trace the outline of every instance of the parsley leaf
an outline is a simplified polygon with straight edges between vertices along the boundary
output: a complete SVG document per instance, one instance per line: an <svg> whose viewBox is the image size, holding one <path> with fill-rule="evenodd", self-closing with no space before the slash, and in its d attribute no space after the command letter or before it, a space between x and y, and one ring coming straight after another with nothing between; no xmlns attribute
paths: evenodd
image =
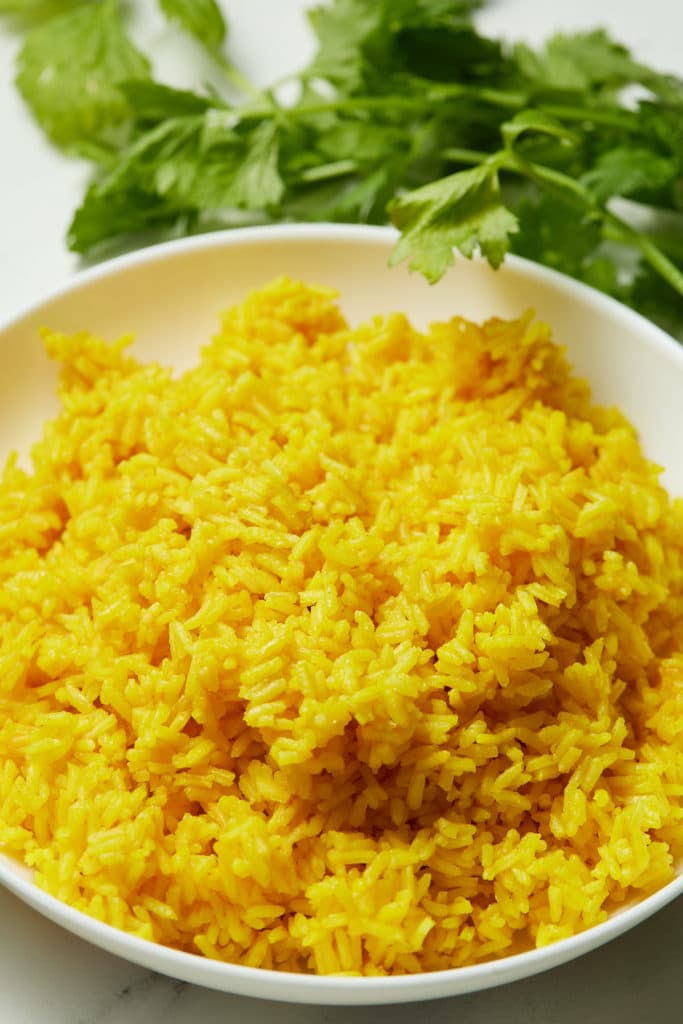
<svg viewBox="0 0 683 1024"><path fill-rule="evenodd" d="M143 244L141 235L146 234L145 245L167 236L173 226L182 222L185 211L176 207L172 201L152 196L146 191L133 184L127 185L121 181L117 188L99 189L96 183L90 186L81 205L74 214L67 236L69 248L77 252L88 253L96 258Z"/></svg>
<svg viewBox="0 0 683 1024"><path fill-rule="evenodd" d="M610 38L603 29L570 35L559 33L550 38L543 49L537 53L524 44L518 44L515 50L515 57L520 68L536 89L552 92L586 92L595 86L618 85L639 81L639 66L631 58L627 49Z"/></svg>
<svg viewBox="0 0 683 1024"><path fill-rule="evenodd" d="M470 11L481 5L478 0L337 0L331 5L310 10L309 17L319 41L318 53L303 74L306 79L323 78L351 93L365 86L377 93L389 92L394 88L397 77L420 76L432 79L452 80L454 67L466 78L488 73L501 62L500 45L475 33L468 16Z"/></svg>
<svg viewBox="0 0 683 1024"><path fill-rule="evenodd" d="M515 207L519 220L519 230L514 240L513 248L516 253L529 259L538 261L552 268L582 279L593 256L602 239L600 224L596 219L577 217L574 207L555 194L541 193L536 190L535 194L523 198ZM569 222L572 226L571 231L566 230Z"/></svg>
<svg viewBox="0 0 683 1024"><path fill-rule="evenodd" d="M92 151L93 146L114 147L124 141L131 110L118 84L127 79L148 77L149 63L129 40L122 22L118 0L103 0L76 6L73 10L50 19L29 32L19 54L16 82L19 90L44 130L55 143L68 150L85 153Z"/></svg>
<svg viewBox="0 0 683 1024"><path fill-rule="evenodd" d="M523 43L515 47L515 58L520 69L533 85L536 91L594 93L594 97L600 99L600 89L615 107L619 104L618 93L615 97L604 91L609 87L616 89L628 84L641 84L666 103L683 107L683 82L674 76L660 73L633 59L626 47L616 42L602 28L589 32L570 35L559 33L552 37L541 52L536 53Z"/></svg>
<svg viewBox="0 0 683 1024"><path fill-rule="evenodd" d="M229 195L230 202L239 208L250 210L263 210L278 203L284 191L284 185L278 169L279 155L279 142L276 122L263 121L251 134L246 155L239 167L231 183Z"/></svg>
<svg viewBox="0 0 683 1024"><path fill-rule="evenodd" d="M364 45L382 23L382 12L380 3L369 4L361 0L339 0L330 6L313 8L307 14L318 39L318 52L304 73L306 79L321 78L348 89L358 86L362 79L365 61Z"/></svg>
<svg viewBox="0 0 683 1024"><path fill-rule="evenodd" d="M29 24L38 22L54 16L70 8L77 6L86 0L0 0L0 15L9 15L20 22Z"/></svg>
<svg viewBox="0 0 683 1024"><path fill-rule="evenodd" d="M505 144L509 149L523 135L529 132L538 133L551 136L566 144L573 145L579 142L579 136L555 118L540 110L527 109L519 112L511 119L501 124L501 134Z"/></svg>
<svg viewBox="0 0 683 1024"><path fill-rule="evenodd" d="M673 184L680 173L680 162L671 157L665 156L653 150L638 146L621 146L607 151L599 156L594 166L584 174L583 181L599 203L604 203L612 197L617 196L626 197L650 195Z"/></svg>
<svg viewBox="0 0 683 1024"><path fill-rule="evenodd" d="M650 318L683 343L683 320L681 314L681 299L658 274L648 267L644 267L639 270L625 299L626 302L643 315Z"/></svg>
<svg viewBox="0 0 683 1024"><path fill-rule="evenodd" d="M157 225L170 228L181 215L193 222L205 214L214 217L221 211L263 211L279 201L284 187L278 170L279 142L276 126L269 121L247 129L233 125L230 115L219 111L210 111L205 114L167 119L139 137L90 187L70 226L68 239L71 250L85 253L109 239L121 239L127 234Z"/></svg>
<svg viewBox="0 0 683 1024"><path fill-rule="evenodd" d="M69 247L75 251L86 252L108 239L116 240L128 233L134 233L176 218L188 205L184 198L194 185L200 164L199 145L202 121L199 117L166 120L136 140L102 176L91 184L81 205L74 215L68 234Z"/></svg>
<svg viewBox="0 0 683 1024"><path fill-rule="evenodd" d="M136 123L146 125L157 123L166 119L202 113L216 106L216 101L188 90L182 90L148 79L134 79L121 82L119 87L134 114Z"/></svg>
<svg viewBox="0 0 683 1024"><path fill-rule="evenodd" d="M165 15L169 20L178 22L183 28L205 46L208 51L214 54L219 50L225 39L227 30L226 24L220 8L215 0L159 0L160 7Z"/></svg>
<svg viewBox="0 0 683 1024"><path fill-rule="evenodd" d="M517 217L502 203L496 167L492 164L483 164L478 167L457 173L397 198L390 203L389 212L394 224L403 233L391 257L392 265L409 258L411 269L419 270L432 282L438 280L453 263L453 248L457 247L463 255L471 259L477 247L495 268L499 266L509 248L509 236L518 229Z"/></svg>

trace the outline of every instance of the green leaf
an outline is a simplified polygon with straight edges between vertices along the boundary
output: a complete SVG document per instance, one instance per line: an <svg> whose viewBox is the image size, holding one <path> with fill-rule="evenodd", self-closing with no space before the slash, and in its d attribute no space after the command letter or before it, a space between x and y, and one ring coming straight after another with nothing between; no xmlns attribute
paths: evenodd
<svg viewBox="0 0 683 1024"><path fill-rule="evenodd" d="M683 343L683 303L681 297L658 275L650 267L642 266L636 275L627 300L631 306L643 315L650 318Z"/></svg>
<svg viewBox="0 0 683 1024"><path fill-rule="evenodd" d="M395 66L411 74L437 81L452 82L455 76L459 82L473 82L485 78L490 85L506 67L500 44L495 40L484 37L471 24L470 13L479 3L458 2L454 0L388 0L385 6L390 13L382 41L388 41L387 54Z"/></svg>
<svg viewBox="0 0 683 1024"><path fill-rule="evenodd" d="M460 27L464 21L469 21L469 17L473 11L484 6L484 0L393 0L387 5L391 10L392 14L400 17L402 22L408 20L415 24L433 27Z"/></svg>
<svg viewBox="0 0 683 1024"><path fill-rule="evenodd" d="M86 253L105 239L117 238L173 218L188 205L185 198L192 187L198 172L202 117L165 121L141 137L121 153L109 169L91 184L69 227L68 242L71 250Z"/></svg>
<svg viewBox="0 0 683 1024"><path fill-rule="evenodd" d="M639 79L640 83L649 89L666 104L679 108L683 108L683 81L680 77L659 73L640 65L640 74Z"/></svg>
<svg viewBox="0 0 683 1024"><path fill-rule="evenodd" d="M307 79L324 78L351 94L363 88L374 94L392 93L398 78L417 77L447 81L472 79L498 70L503 62L499 44L480 35L472 28L470 12L481 4L476 0L373 0L336 0L332 4L312 9L309 16L319 42L318 52L304 74Z"/></svg>
<svg viewBox="0 0 683 1024"><path fill-rule="evenodd" d="M230 197L233 203L239 207L252 210L264 210L278 203L284 191L284 184L279 172L279 144L277 127L273 121L263 121L251 135L247 156L240 166L232 183Z"/></svg>
<svg viewBox="0 0 683 1024"><path fill-rule="evenodd" d="M180 216L192 217L202 213L214 214L231 210L265 210L278 203L284 187L278 171L279 146L276 127L272 122L264 122L250 131L235 127L224 112L210 111L206 114L165 120L138 138L90 188L72 222L69 234L69 245L75 251L86 252L108 238L120 238L150 225L171 223Z"/></svg>
<svg viewBox="0 0 683 1024"><path fill-rule="evenodd" d="M215 0L159 0L160 7L167 18L180 24L183 29L192 35L214 55L221 47L226 37L227 27L221 10Z"/></svg>
<svg viewBox="0 0 683 1024"><path fill-rule="evenodd" d="M331 6L313 8L307 13L318 40L318 51L305 72L305 77L309 79L319 77L349 89L353 88L361 82L364 62L363 45L371 35L382 24L382 12L379 4L369 4L364 0L337 0Z"/></svg>
<svg viewBox="0 0 683 1024"><path fill-rule="evenodd" d="M392 193L389 168L380 168L365 176L352 175L341 181L317 180L289 190L288 197L282 201L282 209L288 219L316 221L366 223L385 223L384 212L387 200Z"/></svg>
<svg viewBox="0 0 683 1024"><path fill-rule="evenodd" d="M615 41L602 28L594 31L570 35L559 33L550 38L542 51L536 53L524 44L518 44L513 52L520 72L535 84L537 90L546 91L590 92L609 87L618 89L627 84L638 83L650 89L666 103L683 106L683 81L675 76L662 74L633 59L627 48ZM611 106L619 107L616 97Z"/></svg>
<svg viewBox="0 0 683 1024"><path fill-rule="evenodd" d="M405 130L403 126L394 124L368 123L366 119L339 121L324 133L319 142L319 149L326 159L351 159L361 164L371 164L384 161L387 154L395 150L399 153L405 148Z"/></svg>
<svg viewBox="0 0 683 1024"><path fill-rule="evenodd" d="M644 101L638 106L637 117L639 131L652 149L672 155L683 165L683 118L678 110L674 108L665 107L653 101Z"/></svg>
<svg viewBox="0 0 683 1024"><path fill-rule="evenodd" d="M393 224L403 233L391 257L392 265L409 258L411 269L420 270L432 284L439 279L453 263L453 248L457 247L464 256L471 258L478 248L494 267L499 266L510 246L510 236L518 227L517 217L502 203L496 167L487 163L439 180L397 198L388 207Z"/></svg>
<svg viewBox="0 0 683 1024"><path fill-rule="evenodd" d="M63 12L87 1L85 0L0 0L0 16L7 15L20 24L34 24Z"/></svg>
<svg viewBox="0 0 683 1024"><path fill-rule="evenodd" d="M176 223L182 214L173 203L132 186L101 193L97 184L92 184L88 190L80 206L75 213L68 231L67 242L71 250L80 253L89 253L106 243L112 248L122 239L137 235L142 232L155 231L163 227L167 228Z"/></svg>
<svg viewBox="0 0 683 1024"><path fill-rule="evenodd" d="M77 152L94 144L107 147L120 144L132 115L130 107L119 85L123 80L148 77L149 65L146 59L130 42L121 19L118 0L103 0L82 5L69 12L53 18L29 32L18 57L17 86L36 118L53 142L65 149Z"/></svg>
<svg viewBox="0 0 683 1024"><path fill-rule="evenodd" d="M631 58L627 49L610 38L604 30L598 30L570 35L559 33L551 37L540 52L536 53L522 43L515 47L514 55L520 70L540 88L550 91L586 92L598 84L624 84L628 82L638 81L636 64Z"/></svg>
<svg viewBox="0 0 683 1024"><path fill-rule="evenodd" d="M553 194L543 193L532 198L523 198L514 208L519 220L519 230L514 238L512 247L515 253L575 277L583 277L584 269L602 239L600 224L596 220L578 216L574 207Z"/></svg>
<svg viewBox="0 0 683 1024"><path fill-rule="evenodd" d="M627 300L630 289L628 285L620 281L618 269L615 258L605 255L597 255L593 254L584 261L580 272L576 275L587 284L623 302Z"/></svg>
<svg viewBox="0 0 683 1024"><path fill-rule="evenodd" d="M53 0L0 0L0 14L11 13L21 13L25 11L38 11L47 7L53 7Z"/></svg>
<svg viewBox="0 0 683 1024"><path fill-rule="evenodd" d="M550 136L570 145L576 145L579 141L579 136L555 118L539 110L527 109L521 111L511 119L503 123L501 127L501 133L506 147L511 148L522 135L531 132Z"/></svg>
<svg viewBox="0 0 683 1024"><path fill-rule="evenodd" d="M673 184L681 172L679 162L652 150L636 146L622 146L606 152L599 157L594 167L583 175L582 181L589 188L597 202L603 204L615 196L627 197L645 194L652 194Z"/></svg>
<svg viewBox="0 0 683 1024"><path fill-rule="evenodd" d="M188 90L180 90L151 80L135 79L120 83L119 87L134 112L136 121L140 123L151 122L155 123L168 119L203 113L216 105L216 101Z"/></svg>

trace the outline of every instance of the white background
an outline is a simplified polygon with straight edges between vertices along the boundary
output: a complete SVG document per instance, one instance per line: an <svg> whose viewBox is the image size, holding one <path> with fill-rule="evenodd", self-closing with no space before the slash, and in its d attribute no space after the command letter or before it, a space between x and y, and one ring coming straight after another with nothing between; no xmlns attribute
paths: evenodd
<svg viewBox="0 0 683 1024"><path fill-rule="evenodd" d="M435 1024L599 1024L679 1024L683 1019L683 899L609 946L537 978L487 992L433 1003L371 1009L296 1007L222 995L161 978L93 948L40 918L8 893L0 889L0 1024L94 1024L175 1024L182 1021L213 1022L238 1020L243 1024L274 1020L294 1024L342 1024L393 1024L430 1019ZM64 248L64 234L88 177L88 166L54 152L34 124L13 87L13 66L18 40L0 24L0 323L79 272L78 260ZM554 31L606 27L641 59L683 76L683 2L674 0L492 0L478 19L485 32L537 43ZM301 0L227 0L223 4L231 26L228 53L254 81L263 85L304 64L313 50ZM176 84L190 84L205 73L191 43L181 41L159 20L152 0L135 2L136 37L154 57L157 73Z"/></svg>

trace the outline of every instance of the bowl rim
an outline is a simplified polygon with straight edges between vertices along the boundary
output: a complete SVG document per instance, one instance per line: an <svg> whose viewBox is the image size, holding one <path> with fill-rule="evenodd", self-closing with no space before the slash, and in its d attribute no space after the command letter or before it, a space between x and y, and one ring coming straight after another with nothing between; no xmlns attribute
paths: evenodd
<svg viewBox="0 0 683 1024"><path fill-rule="evenodd" d="M272 241L328 240L395 243L400 237L399 231L391 226L320 222L309 223L290 222L216 230L164 241L117 255L76 272L21 308L0 321L0 334L19 325L22 321L38 314L41 308L87 285L147 263L181 256L195 251L236 247L242 245L259 245ZM500 269L507 268L555 287L607 314L647 333L649 343L683 363L683 345L651 320L612 297L588 284L547 266L509 252ZM454 268L447 269L446 274L452 273L459 263L470 262L487 263L483 257L476 255L470 260L454 249Z"/></svg>
<svg viewBox="0 0 683 1024"><path fill-rule="evenodd" d="M48 894L26 876L26 869L0 849L0 883L49 919L96 946L164 974L223 991L275 1000L316 1004L363 1005L424 1000L489 988L542 972L591 951L640 923L683 893L683 872L657 891L612 912L605 921L555 943L489 961L439 971L378 977L309 975L218 961L155 943L110 926ZM305 224L293 223L221 230L163 242L111 258L79 272L0 323L0 345L4 333L36 318L47 305L77 293L91 284L150 263L161 262L198 251L229 249L287 241L325 241L393 244L399 236L395 228L328 223ZM505 267L559 291L602 314L637 331L646 345L653 346L683 370L683 346L651 321L612 298L564 274L518 256L507 255ZM456 264L465 258L456 253Z"/></svg>
<svg viewBox="0 0 683 1024"><path fill-rule="evenodd" d="M683 893L683 874L638 902L613 912L607 920L557 942L490 961L438 971L377 977L320 975L282 971L210 959L133 935L88 915L46 892L21 874L25 869L19 863L16 871L7 866L8 856L0 857L0 883L30 906L79 937L102 949L162 974L214 989L273 1000L316 1004L365 1005L420 1001L495 987L543 972L593 951L647 919Z"/></svg>

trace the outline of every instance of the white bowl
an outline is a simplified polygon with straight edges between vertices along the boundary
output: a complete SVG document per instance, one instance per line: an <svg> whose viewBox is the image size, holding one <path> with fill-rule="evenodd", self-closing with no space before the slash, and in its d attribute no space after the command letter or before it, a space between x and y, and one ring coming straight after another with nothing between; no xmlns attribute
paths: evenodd
<svg viewBox="0 0 683 1024"><path fill-rule="evenodd" d="M390 229L331 225L248 228L165 244L112 261L87 272L0 329L0 461L17 448L25 455L40 434L43 421L56 410L55 370L45 355L37 332L42 325L69 332L85 328L110 340L132 329L136 334L136 354L182 368L191 363L216 327L218 312L243 298L247 290L282 274L338 287L345 313L353 323L377 312L404 311L419 325L458 313L477 319L517 316L529 306L552 325L556 340L565 345L576 370L590 381L597 402L618 405L637 426L647 455L666 468L663 480L671 493L683 495L683 348L646 320L605 296L562 275L514 257L495 273L484 261L462 261L435 287L401 267L389 269L386 262L397 235ZM676 879L656 893L613 914L605 923L550 946L484 964L427 974L378 978L333 978L268 971L212 961L135 938L83 915L36 888L27 870L0 855L0 881L40 913L92 943L129 960L172 977L224 991L286 1001L325 1004L373 1004L421 1000L474 991L517 980L561 964L599 946L642 921L683 892L683 864Z"/></svg>

